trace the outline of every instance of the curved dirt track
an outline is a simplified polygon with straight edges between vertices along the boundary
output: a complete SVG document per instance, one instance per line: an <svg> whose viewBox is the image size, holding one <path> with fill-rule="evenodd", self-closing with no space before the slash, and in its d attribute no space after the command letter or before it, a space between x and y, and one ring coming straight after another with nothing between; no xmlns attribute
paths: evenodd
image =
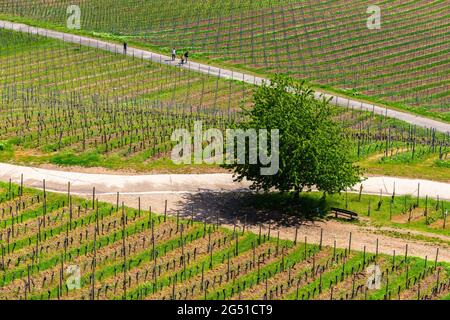
<svg viewBox="0 0 450 320"><path fill-rule="evenodd" d="M299 228L299 239L308 238L308 242L318 243L320 239L320 230L323 230L323 244L333 246L335 240L337 246L343 248L348 246L350 233L352 234L352 248L363 250L365 246L368 252L375 252L377 240L379 244L378 252L390 254L395 250L397 254L403 254L408 243L408 254L433 259L439 246L439 260L450 261L450 237L421 232L395 229L406 237L410 233L437 241L438 245L434 245L429 242L393 237L382 231L393 231L372 228L334 221L324 221L308 222L300 221L275 213L260 212L248 206L247 196L251 196L248 188L249 182L235 183L231 174L167 175L111 175L70 172L24 167L0 163L0 180L20 183L22 175L25 186L41 188L45 179L47 191L66 192L70 181L71 192L87 198L92 197L92 188L96 187L96 195L100 201L116 203L118 191L120 195L120 201L131 207L137 207L139 198L142 207L148 209L151 205L153 211L162 213L167 208L168 213L190 217L194 212L196 220L207 220L214 222L218 214L222 223L232 228L235 222L242 226L247 220L247 226L258 233L260 222L267 233L269 224L274 232L280 232L280 238L294 239L295 227ZM392 194L395 181L395 191L397 195L407 194L416 195L419 182L421 195L450 199L450 185L438 182L387 177L371 177L362 183L364 192L378 194L382 189L384 195ZM354 191L359 190L359 186L355 186Z"/></svg>
<svg viewBox="0 0 450 320"><path fill-rule="evenodd" d="M193 193L209 191L213 192L238 190L243 191L248 190L249 184L246 180L240 183L233 181L233 175L228 173L206 174L168 174L146 175L129 175L97 174L43 169L0 163L0 180L20 183L22 176L24 184L31 187L42 188L44 179L48 191L65 192L70 181L71 192L75 194L91 194L94 186L97 194L114 194L118 192L129 195L136 194L172 194ZM408 179L396 177L368 177L362 184L364 194L376 194L391 195L395 191L395 195L417 195L418 191L421 197L429 196L435 198L450 200L450 184L447 183L416 179ZM359 183L349 191L359 192L360 188Z"/></svg>

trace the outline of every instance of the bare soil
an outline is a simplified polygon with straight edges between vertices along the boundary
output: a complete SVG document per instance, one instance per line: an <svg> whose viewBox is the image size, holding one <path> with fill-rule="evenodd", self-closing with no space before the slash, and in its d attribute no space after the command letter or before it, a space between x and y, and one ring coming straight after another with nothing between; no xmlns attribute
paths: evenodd
<svg viewBox="0 0 450 320"><path fill-rule="evenodd" d="M434 257L439 246L439 261L450 261L450 246L443 244L438 245L425 241L398 238L380 234L380 228L368 227L363 227L355 224L323 219L312 221L302 220L295 217L285 215L279 212L258 210L249 206L246 199L249 195L245 193L233 192L225 192L217 193L207 192L205 193L181 194L153 194L140 196L142 208L147 208L151 206L154 212L164 212L166 199L168 214L176 215L178 212L182 217L189 218L193 215L195 220L203 221L206 217L207 222L215 222L218 214L221 225L233 228L235 223L241 227L245 224L247 229L257 233L261 223L263 232L267 233L270 225L272 232L280 232L280 238L294 240L296 227L298 230L298 238L303 240L306 236L308 243L320 243L321 229L323 245L333 246L334 240L339 248L348 248L351 233L351 249L363 250L365 246L367 252L376 253L376 245L378 240L378 249L379 253L392 254L395 249L397 255L405 251L407 243L410 256L426 257ZM444 241L450 241L450 237L410 230L395 229L396 232L408 234L412 233L431 238L438 238ZM127 206L138 208L138 195L125 195L120 198ZM102 195L98 200L112 203L116 203L116 195Z"/></svg>
<svg viewBox="0 0 450 320"><path fill-rule="evenodd" d="M420 220L425 219L424 213L424 209L422 208L417 208L412 210L411 215L408 210L408 212L404 214L399 215L395 215L392 219L392 221L405 224L411 222L419 221Z"/></svg>

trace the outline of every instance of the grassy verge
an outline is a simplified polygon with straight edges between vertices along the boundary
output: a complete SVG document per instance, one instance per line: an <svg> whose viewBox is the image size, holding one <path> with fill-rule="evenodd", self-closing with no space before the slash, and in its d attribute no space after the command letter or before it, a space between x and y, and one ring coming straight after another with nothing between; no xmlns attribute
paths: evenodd
<svg viewBox="0 0 450 320"><path fill-rule="evenodd" d="M309 219L324 219L332 207L350 210L357 213L362 219L352 223L376 227L391 227L400 230L391 236L417 240L424 240L447 245L447 241L435 237L416 234L408 234L408 230L444 236L450 236L450 219L446 220L446 213L450 208L450 202L427 198L423 198L424 194L419 198L415 196L408 196L376 195L369 195L354 193L345 193L333 195L328 195L323 200L323 194L318 192L308 192L302 194L298 203L293 203L291 196L287 194L274 193L270 194L258 194L249 196L248 205L260 210L275 210L285 214L297 216ZM444 229L444 219L447 223Z"/></svg>

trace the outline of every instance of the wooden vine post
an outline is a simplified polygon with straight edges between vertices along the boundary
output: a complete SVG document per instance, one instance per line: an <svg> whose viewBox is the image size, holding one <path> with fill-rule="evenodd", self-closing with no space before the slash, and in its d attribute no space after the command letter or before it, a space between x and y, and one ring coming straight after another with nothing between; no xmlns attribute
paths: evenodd
<svg viewBox="0 0 450 320"><path fill-rule="evenodd" d="M125 213L124 204L122 201L122 239L123 259L123 267L124 265L123 274L123 300L127 300L127 273L126 252L126 220Z"/></svg>
<svg viewBox="0 0 450 320"><path fill-rule="evenodd" d="M97 232L98 232L97 228L95 228L94 233L93 253L92 275L92 281L91 296L91 300L95 300L95 282L96 264L96 255L97 249L96 251L97 241Z"/></svg>

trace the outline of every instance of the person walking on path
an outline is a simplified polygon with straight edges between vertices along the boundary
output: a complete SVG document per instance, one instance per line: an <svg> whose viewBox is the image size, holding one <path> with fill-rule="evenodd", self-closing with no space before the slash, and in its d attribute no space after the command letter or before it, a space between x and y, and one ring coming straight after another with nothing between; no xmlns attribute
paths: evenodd
<svg viewBox="0 0 450 320"><path fill-rule="evenodd" d="M181 65L184 65L185 60L185 56L183 55L182 54L180 60L181 58L181 63L180 61Z"/></svg>
<svg viewBox="0 0 450 320"><path fill-rule="evenodd" d="M127 52L127 46L128 46L127 42L124 42L123 45L124 53L126 56Z"/></svg>
<svg viewBox="0 0 450 320"><path fill-rule="evenodd" d="M189 54L189 53L187 50L184 55L184 59L186 63L188 62Z"/></svg>
<svg viewBox="0 0 450 320"><path fill-rule="evenodd" d="M176 50L174 47L172 50L172 61L175 61L176 57Z"/></svg>

